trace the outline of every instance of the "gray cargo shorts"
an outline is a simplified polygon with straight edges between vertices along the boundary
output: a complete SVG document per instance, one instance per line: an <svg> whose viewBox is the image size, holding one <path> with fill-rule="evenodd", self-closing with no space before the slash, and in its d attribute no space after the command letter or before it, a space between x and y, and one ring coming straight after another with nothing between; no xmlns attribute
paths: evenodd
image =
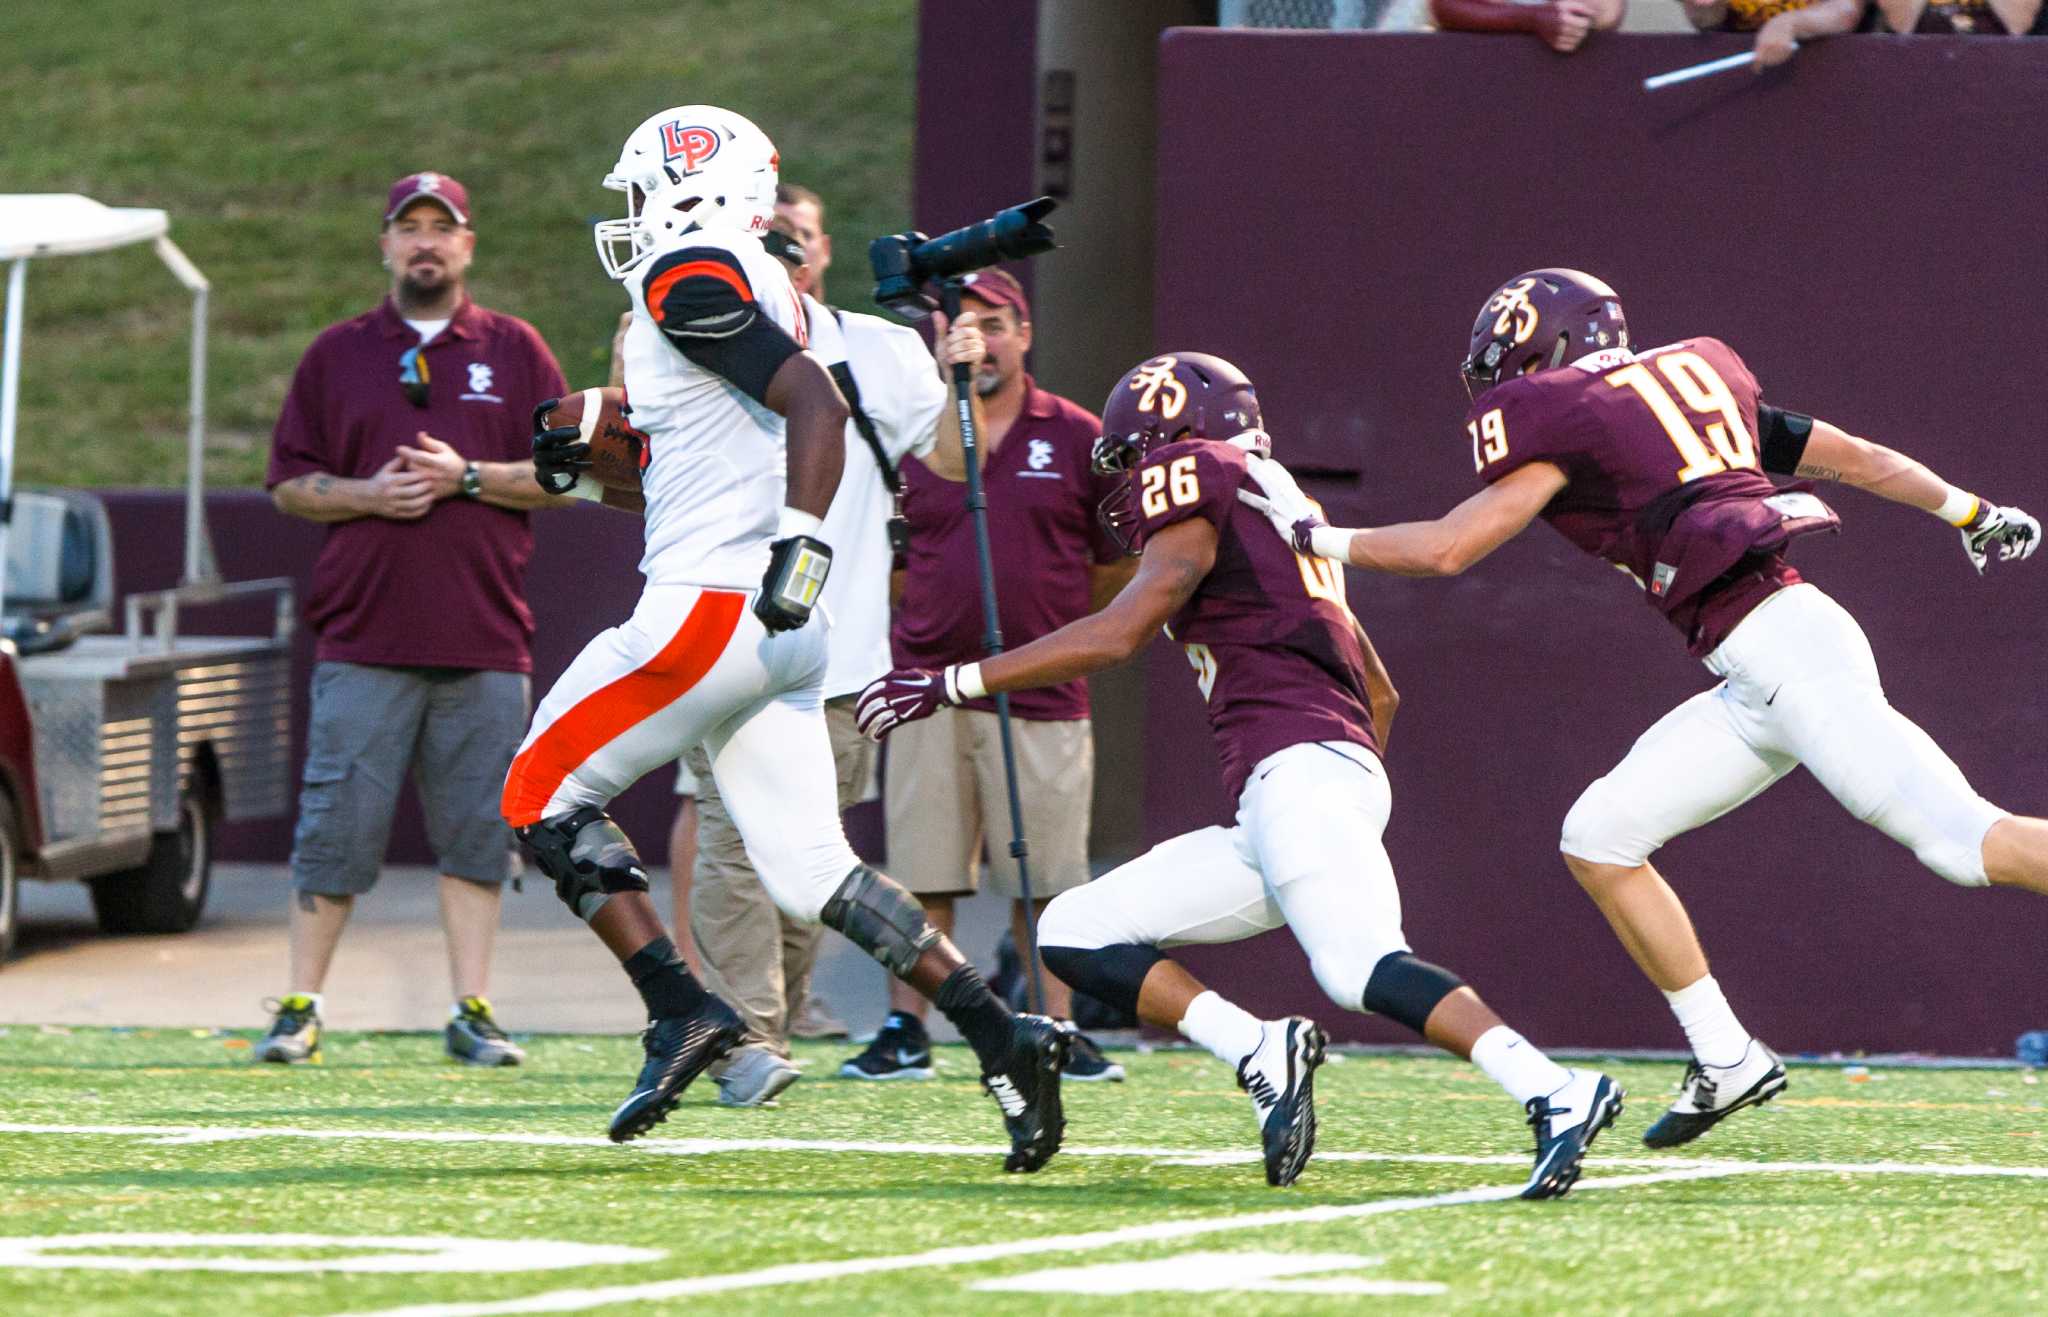
<svg viewBox="0 0 2048 1317"><path fill-rule="evenodd" d="M521 871L513 836L499 813L500 792L528 720L529 680L525 674L464 669L374 666L324 660L315 666L304 771L290 868L294 887L303 892L341 897L366 892L374 885L386 850L399 789L409 768L420 795L429 838L441 873L483 884L500 884Z"/></svg>

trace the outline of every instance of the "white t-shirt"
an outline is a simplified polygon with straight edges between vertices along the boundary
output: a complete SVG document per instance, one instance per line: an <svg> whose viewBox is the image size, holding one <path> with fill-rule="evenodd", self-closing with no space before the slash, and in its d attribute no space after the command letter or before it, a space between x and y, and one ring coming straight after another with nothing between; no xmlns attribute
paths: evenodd
<svg viewBox="0 0 2048 1317"><path fill-rule="evenodd" d="M892 557L886 526L893 505L869 446L851 420L846 427L846 456L842 477L819 534L835 554L823 597L834 626L822 695L828 699L854 693L891 668L889 585ZM926 456L935 444L937 423L950 397L931 354L916 331L873 315L833 311L807 296L803 299L812 329L811 351L826 365L845 359L881 445L893 465L907 455Z"/></svg>
<svg viewBox="0 0 2048 1317"><path fill-rule="evenodd" d="M643 476L645 549L640 567L649 584L686 584L751 589L761 585L785 493L785 420L715 373L694 363L659 329L648 309L646 284L659 262L659 252L627 278L633 318L624 340L624 380L634 424L650 436L649 461ZM803 345L809 332L783 263L766 252L757 237L737 231L695 231L674 240L670 249L711 249L728 254L743 272L753 301L765 315Z"/></svg>
<svg viewBox="0 0 2048 1317"><path fill-rule="evenodd" d="M422 348L433 340L451 323L452 317L432 320L405 318L405 323L420 335Z"/></svg>

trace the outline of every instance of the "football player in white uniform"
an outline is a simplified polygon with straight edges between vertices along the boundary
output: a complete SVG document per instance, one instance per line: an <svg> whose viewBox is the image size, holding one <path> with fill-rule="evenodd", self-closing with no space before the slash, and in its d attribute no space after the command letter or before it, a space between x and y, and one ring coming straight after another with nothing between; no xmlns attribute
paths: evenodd
<svg viewBox="0 0 2048 1317"><path fill-rule="evenodd" d="M625 336L625 381L635 423L650 436L643 458L646 588L629 620L594 637L541 703L506 782L501 809L570 906L620 960L647 1004L646 1063L634 1091L611 1118L610 1137L625 1142L663 1121L694 1077L742 1040L742 1020L691 975L653 907L640 857L603 807L641 775L701 741L720 791L768 892L792 919L834 927L932 1000L974 1048L1013 1141L1006 1170L1035 1171L1057 1150L1063 1129L1058 1085L1067 1036L1042 1016L1013 1016L900 886L856 857L839 825L834 769L821 702L830 615L814 608L832 557L818 533L841 476L847 407L825 368L805 350L806 318L782 265L759 242L773 215L778 160L772 143L743 116L701 104L661 111L634 130L605 186L627 193L628 215L595 228L602 264L631 291L633 321ZM572 492L586 455L570 429L536 435L537 474L552 492Z"/></svg>

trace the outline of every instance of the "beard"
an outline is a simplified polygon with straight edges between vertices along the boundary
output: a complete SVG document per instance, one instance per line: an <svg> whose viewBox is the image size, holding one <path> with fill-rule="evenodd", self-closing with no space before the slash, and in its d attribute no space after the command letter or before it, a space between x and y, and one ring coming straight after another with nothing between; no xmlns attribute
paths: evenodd
<svg viewBox="0 0 2048 1317"><path fill-rule="evenodd" d="M995 370L979 370L973 379L973 387L977 396L985 398L1000 390L1005 382L1002 374Z"/></svg>
<svg viewBox="0 0 2048 1317"><path fill-rule="evenodd" d="M398 287L399 300L410 302L430 301L440 296L448 287L450 280L446 267L436 264L427 264L409 268L400 279Z"/></svg>

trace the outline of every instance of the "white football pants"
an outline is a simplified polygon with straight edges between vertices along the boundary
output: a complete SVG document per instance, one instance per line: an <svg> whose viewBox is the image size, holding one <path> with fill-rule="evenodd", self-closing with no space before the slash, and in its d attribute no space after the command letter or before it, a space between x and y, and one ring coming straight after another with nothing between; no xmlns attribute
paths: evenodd
<svg viewBox="0 0 2048 1317"><path fill-rule="evenodd" d="M1359 1011L1367 980L1385 954L1406 950L1397 885L1382 840L1392 801L1383 764L1365 747L1339 742L1292 745L1259 762L1240 797L1236 827L1208 827L1168 840L1137 859L1052 900L1038 924L1041 945L1091 949L1120 944L1172 946L1232 942L1287 924L1307 953L1318 982L1337 1005Z"/></svg>
<svg viewBox="0 0 2048 1317"><path fill-rule="evenodd" d="M1803 583L1781 590L1746 617L1705 662L1724 682L1682 703L1645 732L1617 767L1588 787L1565 819L1560 849L1568 855L1599 863L1637 867L1670 838L1719 817L1752 798L1802 762L1850 813L1911 849L1925 866L1959 886L1986 885L1981 844L1991 825L2008 814L1977 795L1954 763L1925 733L1887 703L1869 643L1854 618L1818 588Z"/></svg>
<svg viewBox="0 0 2048 1317"><path fill-rule="evenodd" d="M603 807L650 769L673 762L687 746L704 744L718 789L755 868L778 908L793 919L814 924L823 906L858 863L839 822L835 768L821 700L830 622L822 606L803 629L770 635L751 611L754 592L683 585L648 586L629 620L594 637L545 696L509 773L500 808L515 829L583 806Z"/></svg>

